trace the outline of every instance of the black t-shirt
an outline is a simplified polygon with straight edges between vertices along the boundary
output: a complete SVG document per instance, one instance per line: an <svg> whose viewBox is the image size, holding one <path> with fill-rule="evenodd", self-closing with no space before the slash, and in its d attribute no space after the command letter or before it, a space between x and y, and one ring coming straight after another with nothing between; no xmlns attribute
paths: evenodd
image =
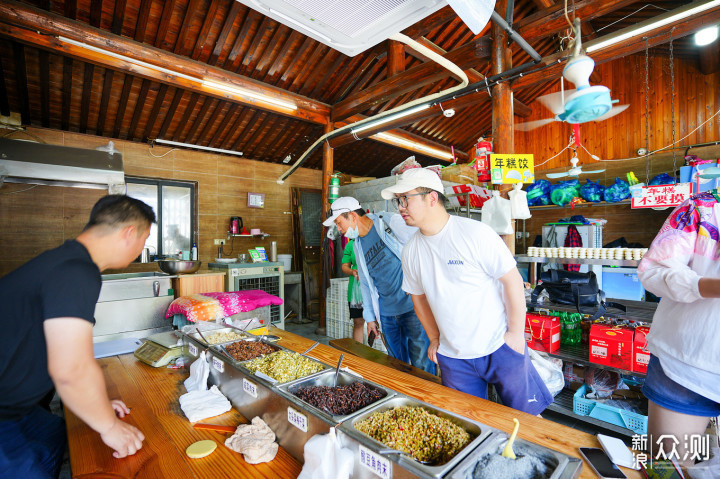
<svg viewBox="0 0 720 479"><path fill-rule="evenodd" d="M83 244L71 239L59 247L45 252L0 279L0 420L16 419L24 415L44 397L53 387L47 365L47 351L43 326L43 321L63 317L76 317L95 323L94 312L102 283L101 273Z"/></svg>

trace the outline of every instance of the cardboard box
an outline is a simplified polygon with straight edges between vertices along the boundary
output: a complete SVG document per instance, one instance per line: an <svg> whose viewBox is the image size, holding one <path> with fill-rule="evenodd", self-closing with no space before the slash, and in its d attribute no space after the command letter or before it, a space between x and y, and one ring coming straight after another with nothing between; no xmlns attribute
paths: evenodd
<svg viewBox="0 0 720 479"><path fill-rule="evenodd" d="M442 180L449 181L461 184L465 184L478 185L477 172L470 164L458 164L454 165L448 166L441 170Z"/></svg>
<svg viewBox="0 0 720 479"><path fill-rule="evenodd" d="M573 391L575 391L581 387L584 383L586 367L583 365L569 362L565 362L563 369L563 373L566 386Z"/></svg>
<svg viewBox="0 0 720 479"><path fill-rule="evenodd" d="M590 329L589 342L590 349L589 358L589 362L622 369L630 371L632 367L633 357L633 349L634 345L633 341L634 331L630 329L599 324L593 324Z"/></svg>
<svg viewBox="0 0 720 479"><path fill-rule="evenodd" d="M552 353L560 348L561 330L561 325L558 317L540 315L528 313L526 315L525 337L529 348L549 353Z"/></svg>
<svg viewBox="0 0 720 479"><path fill-rule="evenodd" d="M650 352L645 349L647 342L646 337L650 330L650 326L639 326L635 328L634 337L632 367L632 372L646 373L650 357Z"/></svg>

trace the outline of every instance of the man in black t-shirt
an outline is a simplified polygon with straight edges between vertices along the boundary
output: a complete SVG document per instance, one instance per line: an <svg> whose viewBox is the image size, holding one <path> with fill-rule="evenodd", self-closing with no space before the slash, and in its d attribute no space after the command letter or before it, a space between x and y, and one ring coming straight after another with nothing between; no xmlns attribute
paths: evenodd
<svg viewBox="0 0 720 479"><path fill-rule="evenodd" d="M95 322L93 315L102 283L101 270L124 268L141 253L155 217L153 209L141 201L122 195L110 195L100 199L92 209L89 222L78 237L42 254L0 279L0 445L0 477L57 477L67 441L64 422L38 405L54 386L64 404L99 434L104 443L113 449L116 459L131 455L142 447L143 435L137 428L120 420L130 411L121 400L109 401L102 372L93 355L92 328Z"/></svg>

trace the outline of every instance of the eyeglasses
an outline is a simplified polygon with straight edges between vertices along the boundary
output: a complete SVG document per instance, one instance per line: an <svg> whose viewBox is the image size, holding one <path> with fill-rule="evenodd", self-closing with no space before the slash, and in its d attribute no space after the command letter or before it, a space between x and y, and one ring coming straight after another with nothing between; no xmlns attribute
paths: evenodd
<svg viewBox="0 0 720 479"><path fill-rule="evenodd" d="M392 201L393 205L397 208L401 207L406 208L408 205L408 197L414 196L425 195L429 194L429 192L424 192L426 193L418 193L407 195L399 196L392 199Z"/></svg>

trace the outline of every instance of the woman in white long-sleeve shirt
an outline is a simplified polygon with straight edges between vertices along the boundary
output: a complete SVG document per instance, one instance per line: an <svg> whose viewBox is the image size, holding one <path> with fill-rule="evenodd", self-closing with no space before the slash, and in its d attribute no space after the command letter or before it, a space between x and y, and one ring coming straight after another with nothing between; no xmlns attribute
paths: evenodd
<svg viewBox="0 0 720 479"><path fill-rule="evenodd" d="M649 400L649 445L652 457L656 459L661 447L667 457L675 448L678 462L691 465L697 457L697 447L691 436L704 434L710 418L720 415L720 298L720 204L712 194L702 193L686 201L672 212L638 267L638 275L644 287L662 298L655 314L648 338L648 346L651 356L643 392Z"/></svg>

